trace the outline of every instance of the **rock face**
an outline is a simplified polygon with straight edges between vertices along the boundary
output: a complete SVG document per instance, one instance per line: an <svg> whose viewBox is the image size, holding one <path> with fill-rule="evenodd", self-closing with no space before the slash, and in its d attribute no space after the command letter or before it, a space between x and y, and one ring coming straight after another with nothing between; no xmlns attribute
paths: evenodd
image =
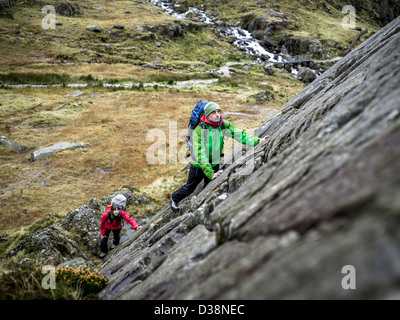
<svg viewBox="0 0 400 320"><path fill-rule="evenodd" d="M316 79L317 76L316 75L311 69L306 67L301 67L303 68L300 68L297 75L297 79L306 83L309 83Z"/></svg>
<svg viewBox="0 0 400 320"><path fill-rule="evenodd" d="M281 112L260 126L254 133L259 136L272 135L268 140L244 153L240 145L225 157L224 173L197 194L189 197L180 203L181 211L175 214L167 205L140 230L133 234L107 257L100 271L109 276L110 283L101 293L102 299L333 299L398 298L398 280L400 276L400 178L400 59L398 49L400 45L400 18L397 18L314 81L282 108ZM342 285L347 275L345 266L354 266L356 290L345 290Z"/></svg>

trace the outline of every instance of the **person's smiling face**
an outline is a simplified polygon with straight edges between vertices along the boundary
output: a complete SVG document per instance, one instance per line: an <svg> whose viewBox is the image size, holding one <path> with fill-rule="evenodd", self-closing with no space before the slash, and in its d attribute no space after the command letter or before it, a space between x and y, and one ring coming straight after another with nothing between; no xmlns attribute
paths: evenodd
<svg viewBox="0 0 400 320"><path fill-rule="evenodd" d="M219 109L215 110L208 115L207 118L211 121L215 123L218 123L220 121L221 117L221 110L217 110Z"/></svg>

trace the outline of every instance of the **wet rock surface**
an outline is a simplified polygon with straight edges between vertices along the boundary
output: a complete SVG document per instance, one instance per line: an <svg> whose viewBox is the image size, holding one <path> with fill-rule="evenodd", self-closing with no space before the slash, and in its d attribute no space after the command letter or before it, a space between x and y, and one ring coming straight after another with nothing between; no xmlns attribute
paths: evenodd
<svg viewBox="0 0 400 320"><path fill-rule="evenodd" d="M223 174L197 194L190 196L180 203L181 212L175 213L167 205L140 230L134 233L120 246L107 256L100 270L109 277L110 283L99 296L104 299L343 299L390 298L398 295L400 246L399 229L400 196L400 161L400 57L397 49L400 44L400 18L397 18L315 80L282 108L280 112L259 127L254 134L259 136L270 135L268 140L254 148L243 149L240 145L224 158ZM357 290L345 290L342 286L342 267L352 265L356 271Z"/></svg>

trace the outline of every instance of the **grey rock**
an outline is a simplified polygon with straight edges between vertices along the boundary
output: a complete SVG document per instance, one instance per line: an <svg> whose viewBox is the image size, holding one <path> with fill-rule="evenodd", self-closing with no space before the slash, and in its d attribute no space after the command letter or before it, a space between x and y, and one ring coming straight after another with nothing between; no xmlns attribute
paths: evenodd
<svg viewBox="0 0 400 320"><path fill-rule="evenodd" d="M64 220L60 224L65 230L71 231L79 237L81 242L88 248L93 255L96 255L99 249L100 233L100 223L102 215L105 212L106 208L101 202L96 199L92 199L88 204L82 206L78 210L74 210L68 213Z"/></svg>
<svg viewBox="0 0 400 320"><path fill-rule="evenodd" d="M113 28L122 30L125 29L125 26L121 24L116 24L118 25L113 26Z"/></svg>
<svg viewBox="0 0 400 320"><path fill-rule="evenodd" d="M109 196L105 197L102 198L102 202L108 205L111 204L111 200L118 194L121 194L125 196L127 200L126 205L133 205L138 204L141 200L141 196L136 195L135 193L128 189L120 189L122 190L118 190L110 194Z"/></svg>
<svg viewBox="0 0 400 320"><path fill-rule="evenodd" d="M238 299L384 299L398 295L400 247L399 229L400 213L400 181L396 173L400 171L400 94L398 87L400 80L400 62L397 49L400 45L400 16L359 46L309 85L285 105L280 112L261 125L254 133L258 136L270 135L269 139L254 148L244 148L240 145L223 158L223 173L204 188L200 186L195 197L189 197L180 202L180 213L174 213L168 205L151 218L142 229L134 233L118 248L107 256L99 271L109 276L110 284L101 293L102 299ZM343 290L343 267L349 265L356 269L357 290ZM255 19L248 16L249 24Z"/></svg>
<svg viewBox="0 0 400 320"><path fill-rule="evenodd" d="M269 75L274 75L275 72L273 68L271 67L269 67L265 66L264 69L265 73Z"/></svg>
<svg viewBox="0 0 400 320"><path fill-rule="evenodd" d="M301 67L298 72L297 77L300 81L307 83L309 83L313 81L318 77L316 75L310 68L306 67Z"/></svg>
<svg viewBox="0 0 400 320"><path fill-rule="evenodd" d="M78 90L75 91L71 93L67 94L65 95L68 96L78 97L84 94L82 91ZM83 49L82 52L87 53L87 49Z"/></svg>
<svg viewBox="0 0 400 320"><path fill-rule="evenodd" d="M44 148L41 148L32 152L31 156L31 160L34 161L40 160L49 157L53 154L57 152L63 151L68 149L79 148L84 148L88 147L88 145L83 143L61 142L60 142Z"/></svg>
<svg viewBox="0 0 400 320"><path fill-rule="evenodd" d="M13 249L7 253L6 257L10 257L15 256L18 252L23 251L30 255L35 255L35 259L44 264L58 265L59 264L74 257L80 257L88 261L90 260L75 241L70 238L65 234L65 230L55 223L52 226L39 230L32 235L24 239Z"/></svg>
<svg viewBox="0 0 400 320"><path fill-rule="evenodd" d="M57 3L55 8L57 13L63 16L72 16L81 14L81 11L79 6L77 2L73 4L69 2L59 2L61 3Z"/></svg>
<svg viewBox="0 0 400 320"><path fill-rule="evenodd" d="M101 32L101 30L102 30L100 26L96 25L90 25L86 27L86 30L93 32Z"/></svg>
<svg viewBox="0 0 400 320"><path fill-rule="evenodd" d="M24 152L26 149L27 148L23 146L16 142L5 136L0 136L0 145L19 152Z"/></svg>
<svg viewBox="0 0 400 320"><path fill-rule="evenodd" d="M27 261L38 261L43 264L48 264L60 266L69 266L74 268L78 268L85 265L92 266L94 262L84 253L89 251L92 255L96 256L99 252L100 232L100 222L102 214L106 210L105 204L94 198L86 204L75 210L69 212L63 220L54 223L48 227L38 230L33 234L22 239L17 246L12 249L6 254L6 259L15 256L21 251L26 256L19 262L23 263Z"/></svg>

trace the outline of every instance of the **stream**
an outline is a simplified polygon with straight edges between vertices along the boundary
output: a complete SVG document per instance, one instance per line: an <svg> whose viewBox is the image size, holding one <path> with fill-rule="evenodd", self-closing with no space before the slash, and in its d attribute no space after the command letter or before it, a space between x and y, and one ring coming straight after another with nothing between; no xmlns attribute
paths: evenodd
<svg viewBox="0 0 400 320"><path fill-rule="evenodd" d="M241 50L252 56L255 64L261 65L265 67L269 67L274 65L274 63L279 63L290 66L290 70L284 68L291 73L296 79L301 63L311 61L311 58L299 56L291 56L287 54L283 55L279 53L273 53L268 51L261 45L259 40L253 37L250 32L240 27L227 26L222 27L215 23L217 19L208 15L207 12L190 6L187 11L183 13L176 12L175 8L180 7L180 5L166 0L145 0L159 7L166 13L178 19L187 19L213 26L220 32L220 35L234 39L233 44ZM228 64L215 71L218 73L221 73L226 76L229 76L229 67ZM335 62L341 59L341 57L337 57L332 59L318 61L314 60L317 63ZM310 68L313 73L318 77L323 73L321 71Z"/></svg>

